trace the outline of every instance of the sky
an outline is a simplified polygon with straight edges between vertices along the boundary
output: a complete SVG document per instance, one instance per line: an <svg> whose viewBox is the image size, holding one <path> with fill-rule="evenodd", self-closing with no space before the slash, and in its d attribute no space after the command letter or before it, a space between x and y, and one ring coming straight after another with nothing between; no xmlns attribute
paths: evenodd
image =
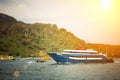
<svg viewBox="0 0 120 80"><path fill-rule="evenodd" d="M0 13L4 13L14 17L18 20L28 23L37 23L35 22L44 23L48 23L55 24L59 27L57 28L64 28L68 31L72 33L79 38L85 40L87 44L88 43L100 43L105 44L120 45L120 0L0 0Z"/></svg>

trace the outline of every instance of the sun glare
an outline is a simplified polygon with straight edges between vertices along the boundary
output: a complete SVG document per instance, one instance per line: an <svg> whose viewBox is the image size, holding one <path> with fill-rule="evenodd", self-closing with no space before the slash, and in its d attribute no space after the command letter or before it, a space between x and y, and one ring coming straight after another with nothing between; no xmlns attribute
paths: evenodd
<svg viewBox="0 0 120 80"><path fill-rule="evenodd" d="M112 0L102 0L102 7L107 9L111 7L112 5Z"/></svg>

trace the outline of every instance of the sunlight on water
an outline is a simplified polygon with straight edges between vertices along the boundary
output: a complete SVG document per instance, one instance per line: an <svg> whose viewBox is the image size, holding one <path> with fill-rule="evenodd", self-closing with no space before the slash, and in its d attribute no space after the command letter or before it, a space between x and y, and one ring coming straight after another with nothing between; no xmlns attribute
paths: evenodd
<svg viewBox="0 0 120 80"><path fill-rule="evenodd" d="M21 61L0 61L0 80L120 80L120 75L119 77L120 71L120 61L118 61L116 65L116 63L103 63L105 64L99 63L88 63L70 64L56 64L56 62L54 61L48 61L44 63L37 63L34 59L33 61L29 60L23 60ZM115 61L117 61L116 59Z"/></svg>
<svg viewBox="0 0 120 80"><path fill-rule="evenodd" d="M115 60L114 58L114 63L120 63L120 58L116 58Z"/></svg>
<svg viewBox="0 0 120 80"><path fill-rule="evenodd" d="M20 73L19 71L14 71L13 73L14 77L19 77Z"/></svg>
<svg viewBox="0 0 120 80"><path fill-rule="evenodd" d="M31 61L26 62L29 64L34 63Z"/></svg>
<svg viewBox="0 0 120 80"><path fill-rule="evenodd" d="M28 66L27 65L23 65L23 69L26 70L27 70Z"/></svg>
<svg viewBox="0 0 120 80"><path fill-rule="evenodd" d="M116 63L120 63L118 62L113 62Z"/></svg>

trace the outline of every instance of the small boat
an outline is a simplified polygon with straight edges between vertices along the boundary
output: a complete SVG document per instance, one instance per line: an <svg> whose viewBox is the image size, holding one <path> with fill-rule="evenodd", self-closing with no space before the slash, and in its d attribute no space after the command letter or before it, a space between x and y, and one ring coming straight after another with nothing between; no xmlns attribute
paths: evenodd
<svg viewBox="0 0 120 80"><path fill-rule="evenodd" d="M36 62L38 63L39 62L44 63L42 62L47 62L45 60L41 59L37 59Z"/></svg>
<svg viewBox="0 0 120 80"><path fill-rule="evenodd" d="M72 63L113 63L114 62L113 59L110 59L105 56L107 55L102 54L98 54L98 51L91 49L88 49L84 50L63 50L65 51L58 53L60 52L49 52L48 55L52 58L58 63L69 63L67 62Z"/></svg>

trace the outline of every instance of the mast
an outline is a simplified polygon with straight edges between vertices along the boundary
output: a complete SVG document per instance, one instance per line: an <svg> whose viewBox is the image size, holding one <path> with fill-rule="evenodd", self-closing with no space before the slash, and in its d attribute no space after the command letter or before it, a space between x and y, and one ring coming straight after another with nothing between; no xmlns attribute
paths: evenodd
<svg viewBox="0 0 120 80"><path fill-rule="evenodd" d="M106 44L106 57L107 55L108 49L107 51L108 46Z"/></svg>

